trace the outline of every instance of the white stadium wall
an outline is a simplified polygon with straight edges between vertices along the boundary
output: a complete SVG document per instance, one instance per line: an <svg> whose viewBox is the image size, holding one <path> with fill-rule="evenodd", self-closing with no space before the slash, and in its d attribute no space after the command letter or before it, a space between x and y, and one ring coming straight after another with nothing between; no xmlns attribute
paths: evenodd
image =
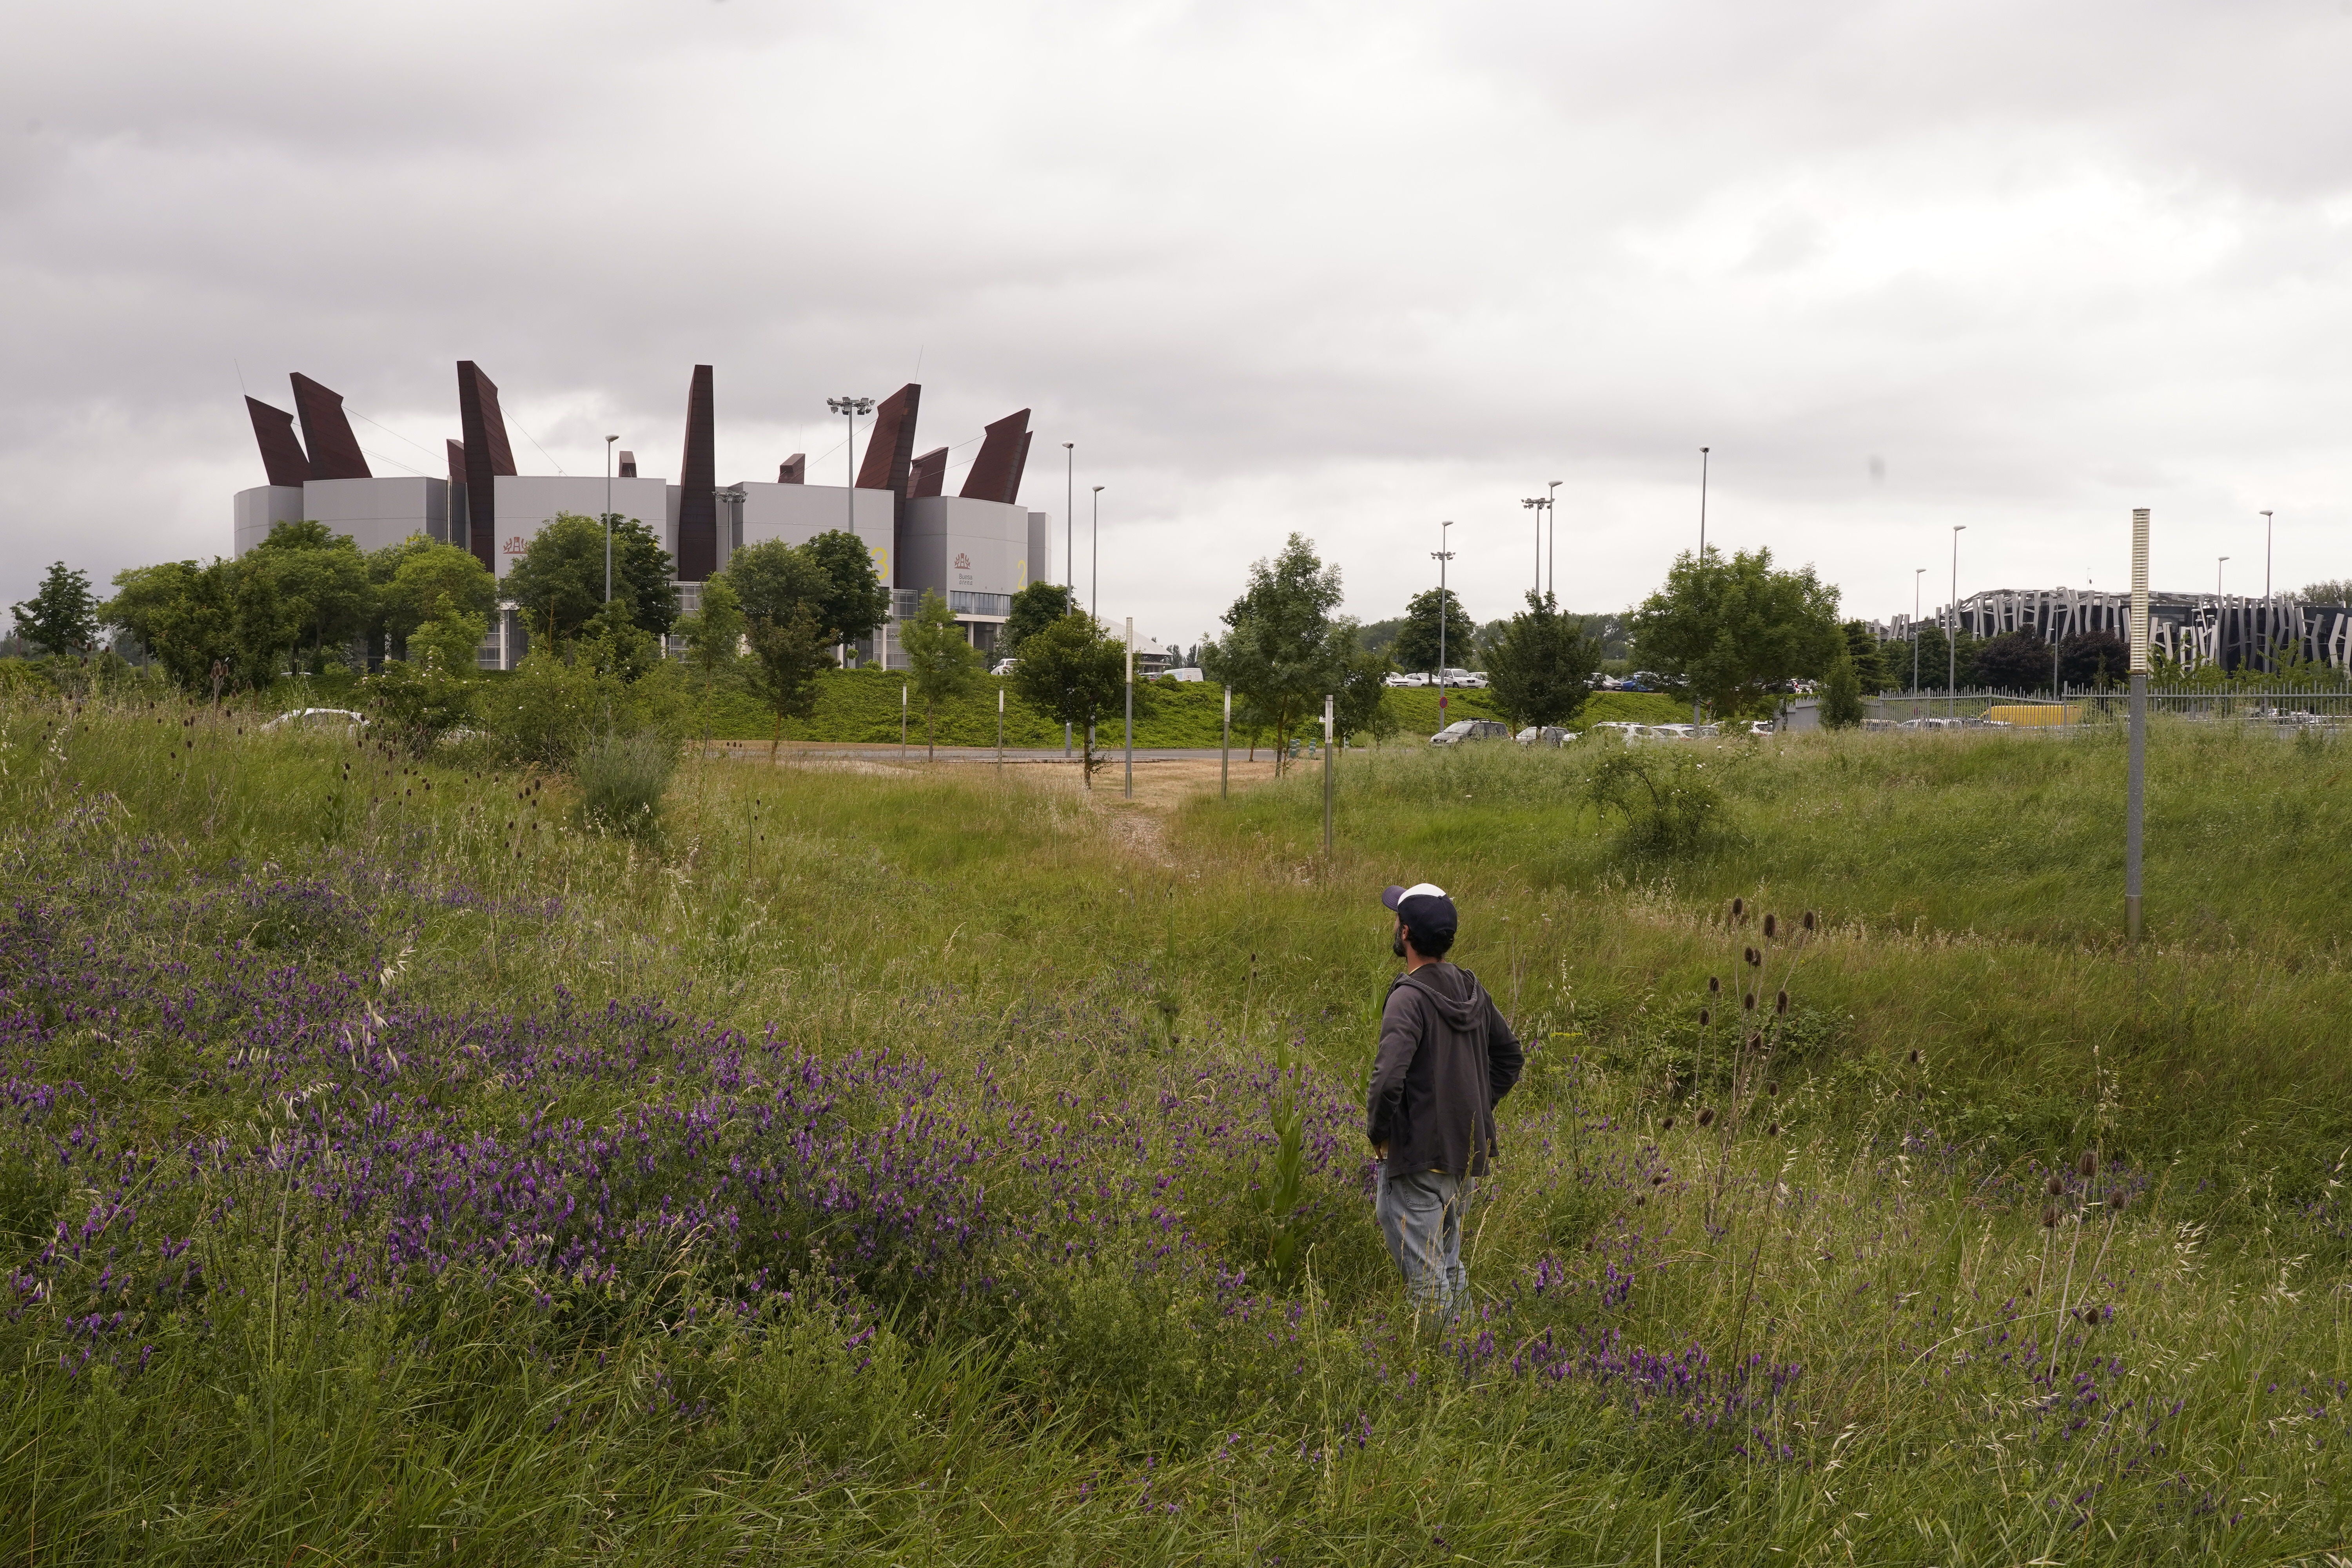
<svg viewBox="0 0 2352 1568"><path fill-rule="evenodd" d="M1026 552L1024 563L1023 588L1033 583L1056 581L1052 567L1051 541L1051 515L1045 512L1032 510L1027 513Z"/></svg>
<svg viewBox="0 0 2352 1568"><path fill-rule="evenodd" d="M919 498L908 500L897 587L940 594L961 616L1003 616L1009 610L1002 603L1025 584L1024 566L1030 538L1030 514L1019 505L942 496Z"/></svg>
<svg viewBox="0 0 2352 1568"><path fill-rule="evenodd" d="M778 541L790 545L803 543L819 533L849 529L866 544L883 584L893 584L894 496L886 489L848 489L843 487L741 481L732 487L722 487L717 512L720 530L719 556L722 568L733 549ZM733 510L724 492L730 488L743 491L740 540L732 537Z"/></svg>
<svg viewBox="0 0 2352 1568"><path fill-rule="evenodd" d="M303 519L303 489L299 486L261 486L236 492L233 499L233 552L239 557L263 542L276 523Z"/></svg>
<svg viewBox="0 0 2352 1568"><path fill-rule="evenodd" d="M396 545L415 533L446 542L448 534L448 485L446 479L417 476L310 480L303 487L303 516L354 542L364 553Z"/></svg>
<svg viewBox="0 0 2352 1568"><path fill-rule="evenodd" d="M541 529L562 512L594 518L606 510L607 481L604 476L498 476L494 508L497 573L502 579ZM675 530L666 480L656 478L614 479L610 481L611 510L622 518L643 521L655 530L674 556Z"/></svg>

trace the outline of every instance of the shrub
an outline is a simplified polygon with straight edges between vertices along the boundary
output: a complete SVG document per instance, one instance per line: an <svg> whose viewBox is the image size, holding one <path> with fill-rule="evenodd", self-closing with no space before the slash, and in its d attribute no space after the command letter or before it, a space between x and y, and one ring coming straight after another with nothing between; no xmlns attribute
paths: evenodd
<svg viewBox="0 0 2352 1568"><path fill-rule="evenodd" d="M1704 846L1725 803L1718 788L1700 773L1702 764L1685 755L1667 757L1652 752L1626 749L1606 754L1586 776L1586 796L1604 816L1613 812L1622 820L1621 846L1635 855L1666 857L1692 854Z"/></svg>
<svg viewBox="0 0 2352 1568"><path fill-rule="evenodd" d="M661 801L675 764L674 752L657 736L648 733L600 735L580 746L575 764L586 814L593 824L634 837L648 837L658 827Z"/></svg>
<svg viewBox="0 0 2352 1568"><path fill-rule="evenodd" d="M464 723L473 711L473 693L470 683L434 665L387 660L381 673L361 680L362 702L376 732L419 753L430 751L444 734Z"/></svg>

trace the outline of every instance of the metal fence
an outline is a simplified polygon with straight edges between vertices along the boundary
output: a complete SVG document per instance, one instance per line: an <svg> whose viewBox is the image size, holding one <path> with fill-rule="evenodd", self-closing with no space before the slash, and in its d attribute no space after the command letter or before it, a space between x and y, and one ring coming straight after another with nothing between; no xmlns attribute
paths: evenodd
<svg viewBox="0 0 2352 1568"><path fill-rule="evenodd" d="M1927 730L1998 728L2056 731L2121 722L2127 715L2128 695L2121 687L2085 689L2064 687L2057 698L2046 693L2010 693L1980 689L1889 693L1865 700L1865 721L1873 729ZM2352 729L2352 686L2280 683L2222 688L2151 687L2147 698L2150 716L2199 723L2222 723L2290 733L2314 728L2335 732Z"/></svg>

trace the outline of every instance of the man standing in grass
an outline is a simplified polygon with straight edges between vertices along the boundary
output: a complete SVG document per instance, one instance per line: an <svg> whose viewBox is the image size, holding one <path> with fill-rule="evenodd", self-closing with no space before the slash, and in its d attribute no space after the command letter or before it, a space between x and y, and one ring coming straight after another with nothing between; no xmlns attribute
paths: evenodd
<svg viewBox="0 0 2352 1568"><path fill-rule="evenodd" d="M1456 935L1458 912L1442 889L1422 883L1386 888L1381 901L1397 917L1391 949L1406 964L1388 991L1369 1095L1367 1133L1375 1153L1375 1215L1416 1308L1435 1307L1441 1325L1450 1322L1468 1289L1459 1255L1465 1182L1484 1174L1496 1151L1495 1106L1517 1080L1525 1062L1521 1047L1501 1013L1473 974L1444 960Z"/></svg>

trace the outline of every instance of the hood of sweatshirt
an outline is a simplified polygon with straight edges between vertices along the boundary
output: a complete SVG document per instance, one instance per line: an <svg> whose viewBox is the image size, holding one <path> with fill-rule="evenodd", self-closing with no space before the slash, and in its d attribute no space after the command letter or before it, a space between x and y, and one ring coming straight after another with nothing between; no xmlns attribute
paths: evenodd
<svg viewBox="0 0 2352 1568"><path fill-rule="evenodd" d="M1412 986L1428 997L1450 1026L1460 1031L1472 1027L1483 994L1474 976L1450 963L1435 963L1398 977L1396 984Z"/></svg>

